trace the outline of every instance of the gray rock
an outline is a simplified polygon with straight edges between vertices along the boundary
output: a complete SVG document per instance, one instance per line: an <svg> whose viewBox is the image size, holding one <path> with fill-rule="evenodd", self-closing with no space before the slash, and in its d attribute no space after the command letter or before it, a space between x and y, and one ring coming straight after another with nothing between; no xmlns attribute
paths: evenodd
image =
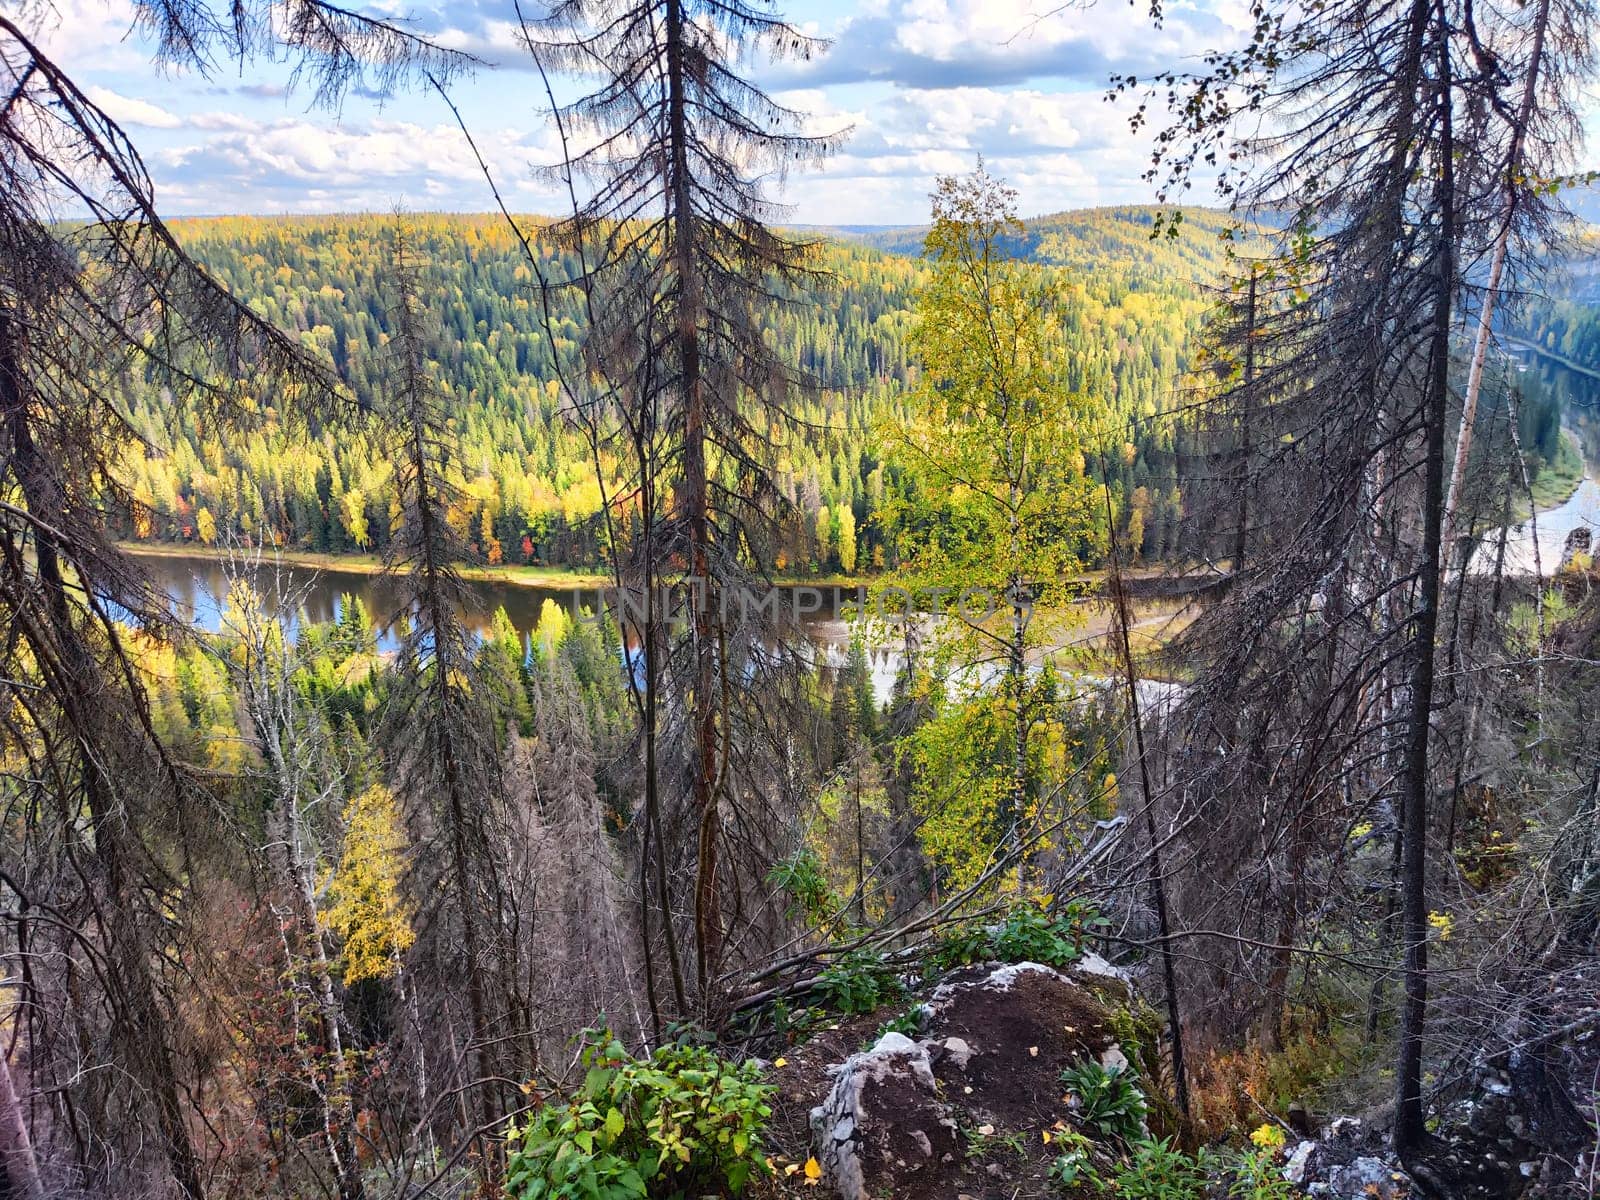
<svg viewBox="0 0 1600 1200"><path fill-rule="evenodd" d="M1099 1061L1102 1068L1107 1071L1126 1072L1130 1066L1129 1061L1119 1045L1113 1045L1105 1050L1099 1057Z"/></svg>
<svg viewBox="0 0 1600 1200"><path fill-rule="evenodd" d="M1362 1156L1334 1168L1329 1174L1330 1194L1344 1200L1364 1200L1368 1197L1374 1197L1378 1200L1394 1200L1409 1193L1409 1179L1385 1160L1372 1156Z"/></svg>
<svg viewBox="0 0 1600 1200"><path fill-rule="evenodd" d="M817 1157L825 1181L842 1200L867 1200L875 1194L874 1165L890 1164L906 1172L934 1166L944 1160L955 1146L955 1123L938 1095L927 1043L918 1043L897 1032L888 1032L870 1050L852 1056L835 1070L833 1087L824 1102L811 1111L810 1120Z"/></svg>
<svg viewBox="0 0 1600 1200"><path fill-rule="evenodd" d="M1306 1140L1298 1143L1289 1155L1283 1170L1284 1180L1299 1186L1305 1182L1308 1168L1312 1157L1317 1148L1317 1142Z"/></svg>
<svg viewBox="0 0 1600 1200"><path fill-rule="evenodd" d="M957 1070L965 1070L970 1062L973 1052L971 1047L963 1038L952 1036L944 1039L942 1045L952 1064Z"/></svg>

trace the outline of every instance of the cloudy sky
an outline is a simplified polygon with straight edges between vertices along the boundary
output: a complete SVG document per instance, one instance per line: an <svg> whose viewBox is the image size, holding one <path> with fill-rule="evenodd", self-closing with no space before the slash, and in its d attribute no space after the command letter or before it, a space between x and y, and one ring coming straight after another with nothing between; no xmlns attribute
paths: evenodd
<svg viewBox="0 0 1600 1200"><path fill-rule="evenodd" d="M1105 84L1112 72L1141 74L1193 60L1207 48L1233 43L1246 20L1241 0L1169 1L1164 28L1151 25L1145 1L969 0L778 0L788 19L833 44L813 62L760 69L758 79L820 130L853 130L844 147L822 170L790 178L784 192L795 222L823 224L919 222L926 217L928 191L935 174L969 169L978 153L1019 188L1025 213L1152 198L1141 178L1147 145L1128 134L1127 109L1105 102ZM125 0L54 0L60 23L40 18L46 47L103 108L124 124L143 150L168 213L300 212L408 209L477 211L492 207L488 186L443 101L437 94L350 95L337 115L314 110L273 64L222 68L210 77L154 72ZM561 198L534 179L533 168L557 158L542 85L515 43L513 0L368 0L367 10L405 18L446 44L474 51L491 64L456 86L453 93L508 202L525 211L558 212Z"/></svg>

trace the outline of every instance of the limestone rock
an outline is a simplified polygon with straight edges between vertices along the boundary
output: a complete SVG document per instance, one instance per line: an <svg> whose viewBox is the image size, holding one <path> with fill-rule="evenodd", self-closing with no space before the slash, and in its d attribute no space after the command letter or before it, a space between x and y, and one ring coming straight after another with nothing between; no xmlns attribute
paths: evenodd
<svg viewBox="0 0 1600 1200"><path fill-rule="evenodd" d="M917 1043L897 1032L884 1034L870 1050L850 1057L836 1070L834 1085L826 1100L811 1112L811 1125L825 1182L844 1200L868 1200L884 1178L893 1178L911 1187L937 1173L944 1158L957 1152L956 1123L938 1094L927 1043Z"/></svg>

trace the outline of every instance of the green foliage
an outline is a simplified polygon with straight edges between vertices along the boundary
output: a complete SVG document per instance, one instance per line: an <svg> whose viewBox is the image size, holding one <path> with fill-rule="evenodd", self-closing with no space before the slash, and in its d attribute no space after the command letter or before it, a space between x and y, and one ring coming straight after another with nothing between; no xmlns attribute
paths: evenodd
<svg viewBox="0 0 1600 1200"><path fill-rule="evenodd" d="M791 901L786 914L791 919L801 917L811 926L820 925L837 910L838 904L828 885L820 855L811 847L803 847L770 868L766 879L769 885L786 893Z"/></svg>
<svg viewBox="0 0 1600 1200"><path fill-rule="evenodd" d="M1541 629L1546 637L1559 625L1571 619L1576 609L1560 588L1552 587L1543 592L1542 612L1538 603L1520 601L1512 605L1507 622L1507 640L1514 650L1530 656L1538 651Z"/></svg>
<svg viewBox="0 0 1600 1200"><path fill-rule="evenodd" d="M1278 1166L1274 1150L1270 1146L1241 1154L1233 1165L1233 1176L1228 1193L1230 1200L1293 1200L1299 1193L1283 1176Z"/></svg>
<svg viewBox="0 0 1600 1200"><path fill-rule="evenodd" d="M1061 967L1075 960L1081 955L1082 926L1068 916L1053 918L1036 909L1024 907L1010 913L994 938L995 957L1008 962L1028 961Z"/></svg>
<svg viewBox="0 0 1600 1200"><path fill-rule="evenodd" d="M592 565L604 548L598 482L582 439L558 415L557 363L576 364L583 314L574 289L559 286L577 272L576 258L533 230L552 284L554 340L546 336L524 255L500 217L415 214L406 218L422 270L419 298L438 319L427 350L448 390L446 409L457 444L451 465L461 492L450 513L484 562ZM775 542L776 566L788 571L869 569L893 560L900 531L887 520L886 501L921 494L902 465L883 462L868 432L896 410L913 378L910 301L928 272L921 262L861 242L824 241L818 259L832 280L825 303L775 304L762 318L784 357L823 385L819 394L797 401L798 433L787 443L784 482L796 504ZM130 399L133 426L146 443L119 465L134 504L115 518L116 533L143 539L186 542L226 531L313 551L382 553L390 540L394 474L381 430L295 428L264 403L256 435L223 445L188 413L174 414L150 379ZM1127 425L1141 428L1136 456L1114 467L1118 499L1167 472L1172 434L1142 419L1167 407L1187 364L1187 340L1209 306L1195 282L1215 279L1223 262L1215 228L1202 225L1173 244L1150 244L1151 209L1123 207L1028 222L1022 251L1034 272L1059 283L1056 319L1073 353L1066 370L1071 393L1107 398ZM383 385L383 346L392 329L382 281L393 217L197 218L172 223L186 248L235 295L331 363L367 408ZM1154 552L1176 534L1179 513L1168 488L1151 488L1157 502L1145 534Z"/></svg>
<svg viewBox="0 0 1600 1200"><path fill-rule="evenodd" d="M567 1103L545 1103L523 1124L509 1127L506 1192L510 1200L687 1200L710 1193L740 1194L753 1174L765 1168L759 1147L773 1088L761 1082L755 1063L732 1064L702 1045L683 1043L661 1047L646 1059L632 1058L607 1029L588 1031L582 1059L586 1072L582 1085Z"/></svg>
<svg viewBox="0 0 1600 1200"><path fill-rule="evenodd" d="M885 1035L892 1032L912 1036L920 1032L924 1023L925 1015L921 1005L913 1007L883 1022L874 1033L872 1040L874 1044Z"/></svg>
<svg viewBox="0 0 1600 1200"><path fill-rule="evenodd" d="M1283 1178L1272 1149L1262 1149L1224 1154L1203 1148L1194 1155L1184 1154L1170 1139L1130 1141L1128 1155L1105 1178L1096 1171L1090 1152L1090 1143L1078 1133L1057 1134L1062 1150L1049 1169L1049 1178L1058 1188L1126 1200L1201 1200L1225 1194L1231 1200L1291 1200L1300 1193Z"/></svg>
<svg viewBox="0 0 1600 1200"><path fill-rule="evenodd" d="M350 799L345 811L345 842L339 866L327 885L328 903L321 920L343 941L338 964L347 987L363 980L392 977L399 968L400 956L415 942L415 933L401 893L404 843L399 805L391 790L376 783Z"/></svg>
<svg viewBox="0 0 1600 1200"><path fill-rule="evenodd" d="M1084 1189L1099 1191L1104 1186L1092 1159L1092 1143L1083 1135L1058 1123L1055 1130L1046 1137L1052 1138L1059 1151L1048 1169L1047 1175L1052 1184L1058 1188L1069 1191Z"/></svg>
<svg viewBox="0 0 1600 1200"><path fill-rule="evenodd" d="M1106 921L1092 907L1075 901L1066 906L1060 915L1052 917L1035 906L1021 906L1012 910L998 927L977 926L956 932L944 939L933 955L935 964L943 968L990 960L1009 962L1031 961L1053 966L1064 966L1080 958L1086 929L1103 925Z"/></svg>
<svg viewBox="0 0 1600 1200"><path fill-rule="evenodd" d="M1080 1121L1104 1137L1112 1137L1130 1145L1141 1138L1147 1108L1144 1095L1135 1082L1131 1071L1115 1068L1107 1069L1092 1059L1061 1071L1060 1080L1078 1099L1077 1115Z"/></svg>
<svg viewBox="0 0 1600 1200"><path fill-rule="evenodd" d="M791 1044L805 1040L809 1036L819 1020L826 1016L826 1010L816 1006L791 1007L785 1000L779 998L772 1003L770 1015L773 1032L784 1043Z"/></svg>
<svg viewBox="0 0 1600 1200"><path fill-rule="evenodd" d="M1069 1190L1082 1187L1087 1187L1098 1190L1103 1184L1087 1152L1081 1148L1064 1152L1055 1158L1048 1169L1048 1177L1053 1184L1060 1188Z"/></svg>
<svg viewBox="0 0 1600 1200"><path fill-rule="evenodd" d="M1203 1150L1195 1156L1186 1155L1168 1139L1157 1141L1144 1141L1135 1146L1131 1159L1116 1170L1108 1182L1110 1191L1120 1200L1205 1200L1210 1180L1219 1171L1213 1155Z"/></svg>
<svg viewBox="0 0 1600 1200"><path fill-rule="evenodd" d="M896 972L879 955L865 951L854 951L842 957L824 970L819 976L817 989L828 1007L843 1014L869 1013L887 1003L900 999L904 994L904 986Z"/></svg>
<svg viewBox="0 0 1600 1200"><path fill-rule="evenodd" d="M979 646L954 644L929 657L914 685L915 698L929 714L904 741L901 753L913 770L912 805L922 819L916 836L949 891L961 891L984 878L1013 822L1009 794L1014 776L1017 695L1004 681L974 694L959 659L990 653ZM1080 689L1066 686L1054 668L1027 673L1020 698L1028 714L1025 748L1026 795L1023 812L1015 814L1020 834L1033 836L1029 854L1039 857L1059 848L1071 851L1113 762L1108 751L1117 737L1108 705L1083 701ZM1015 874L993 875L979 894L985 901L1015 890Z"/></svg>
<svg viewBox="0 0 1600 1200"><path fill-rule="evenodd" d="M925 499L944 519L912 524L905 548L914 571L965 587L987 586L998 596L1019 582L1031 590L1049 589L1075 568L1096 524L1083 450L1097 414L1093 403L1071 386L1069 347L1054 313L1058 281L1010 253L1009 241L1024 229L1015 214L1015 192L980 168L969 176L940 177L933 199L934 223L926 237L927 280L918 296L912 340L922 364L922 378L908 396L909 419L888 423L889 443L927 484Z"/></svg>

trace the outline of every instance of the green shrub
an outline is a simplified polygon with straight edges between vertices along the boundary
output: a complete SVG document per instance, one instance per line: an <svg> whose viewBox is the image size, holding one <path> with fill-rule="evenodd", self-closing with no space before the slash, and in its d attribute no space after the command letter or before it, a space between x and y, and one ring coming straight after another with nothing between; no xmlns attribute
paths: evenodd
<svg viewBox="0 0 1600 1200"><path fill-rule="evenodd" d="M1062 1148L1048 1170L1048 1178L1058 1188L1070 1191L1085 1188L1098 1193L1104 1189L1103 1181L1097 1172L1091 1154L1091 1143L1080 1133L1063 1129L1054 1136L1056 1141Z"/></svg>
<svg viewBox="0 0 1600 1200"><path fill-rule="evenodd" d="M1031 909L1020 909L1012 912L994 937L995 957L1010 962L1028 961L1057 966L1069 964L1080 956L1081 948L1077 932L1069 921L1062 918L1052 919L1042 912Z"/></svg>
<svg viewBox="0 0 1600 1200"><path fill-rule="evenodd" d="M807 846L773 865L766 876L769 885L787 893L791 901L785 915L791 919L802 918L812 927L823 924L840 907L825 878L821 857Z"/></svg>
<svg viewBox="0 0 1600 1200"><path fill-rule="evenodd" d="M843 956L819 975L817 988L827 1006L837 1012L845 1014L870 1013L885 1004L902 998L905 989L896 972L879 955L864 951L857 951Z"/></svg>
<svg viewBox="0 0 1600 1200"><path fill-rule="evenodd" d="M1105 923L1105 919L1087 906L1075 902L1066 906L1059 916L1052 917L1034 906L1014 908L997 927L978 926L956 932L944 939L934 955L936 964L945 968L988 960L1011 962L1029 961L1054 966L1065 966L1081 957L1086 930Z"/></svg>
<svg viewBox="0 0 1600 1200"><path fill-rule="evenodd" d="M1283 1177L1278 1165L1274 1148L1263 1146L1258 1149L1240 1154L1233 1168L1233 1177L1228 1193L1230 1200L1293 1200L1301 1193Z"/></svg>
<svg viewBox="0 0 1600 1200"><path fill-rule="evenodd" d="M1209 1181L1217 1171L1213 1156L1204 1150L1192 1157L1183 1153L1168 1140L1142 1142L1135 1146L1132 1158L1113 1173L1109 1183L1116 1200L1204 1200L1207 1194Z"/></svg>
<svg viewBox="0 0 1600 1200"><path fill-rule="evenodd" d="M1141 1138L1147 1109L1144 1095L1135 1083L1131 1072L1123 1069L1106 1069L1097 1062L1089 1060L1061 1072L1060 1081L1078 1097L1078 1120L1104 1137L1113 1137L1130 1144Z"/></svg>
<svg viewBox="0 0 1600 1200"><path fill-rule="evenodd" d="M523 1124L508 1128L507 1196L512 1200L683 1200L711 1193L740 1194L752 1173L765 1168L759 1146L773 1088L761 1082L756 1063L733 1064L704 1046L684 1043L659 1048L648 1059L633 1058L607 1029L587 1031L582 1058L586 1073L583 1083L567 1103L545 1103Z"/></svg>

